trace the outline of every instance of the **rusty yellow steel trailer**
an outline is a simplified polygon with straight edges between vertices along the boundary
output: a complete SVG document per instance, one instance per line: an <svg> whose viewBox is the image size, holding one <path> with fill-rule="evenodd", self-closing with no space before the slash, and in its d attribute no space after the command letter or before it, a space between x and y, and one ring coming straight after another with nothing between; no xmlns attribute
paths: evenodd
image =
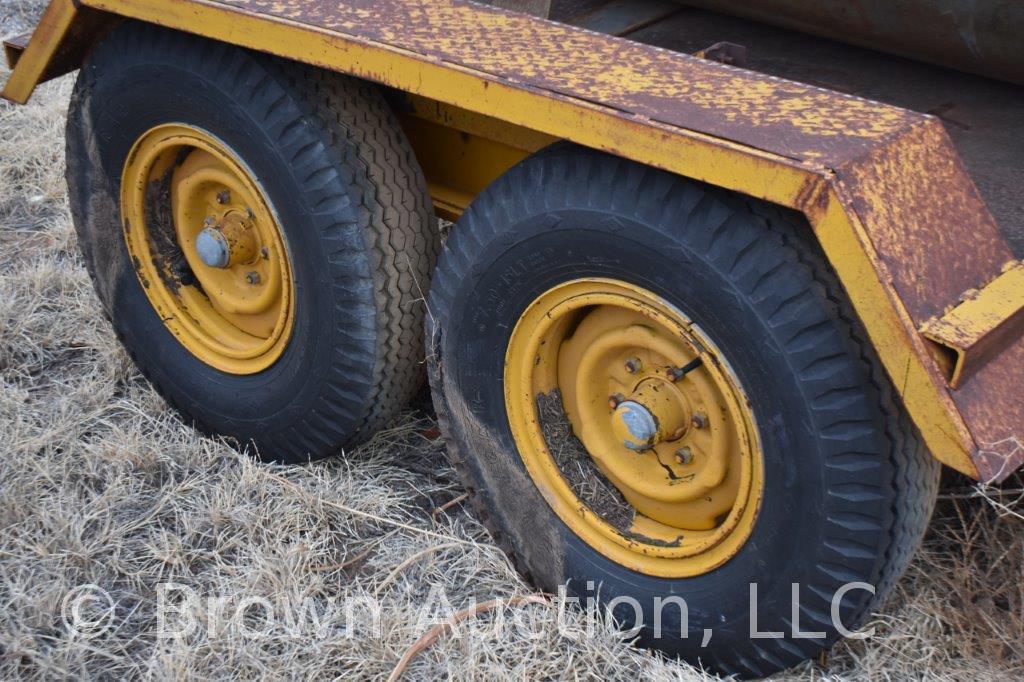
<svg viewBox="0 0 1024 682"><path fill-rule="evenodd" d="M842 287L829 300L847 296L900 401L935 459L984 483L1002 481L1024 463L1024 264L1016 260L940 118L599 32L463 0L52 0L35 34L7 42L7 57L13 69L2 96L25 103L38 83L80 67L94 45L127 21L156 25L382 85L423 174L437 215L478 225L474 210L487 188L525 180L512 169L525 159L540 173L560 152L532 155L563 140L666 173L651 177L689 179L757 200L755 216L769 203L800 213ZM668 348L677 332L692 339L702 355L689 364L668 369L674 383L703 363L716 382L721 411L748 411L740 385L709 339L682 313L648 290L595 277L556 287L535 300L558 308L591 301L564 320L559 343L571 347L566 329L616 323L618 313L592 313L608 305L658 320L661 347ZM600 553L648 578L689 578L719 569L740 551L730 540L696 563L669 563L684 537L650 542L650 524L619 534L617 541L593 540ZM606 397L619 434L633 432L620 405L646 401L662 406L634 413L652 421L647 445L708 427L708 414L690 410L673 436L659 423L680 416L643 384L632 398ZM532 365L544 366L545 334L521 332L522 324L543 328L545 315L530 306L511 335L504 390L515 392L514 373L529 377ZM877 499L852 482L830 492L855 507L828 520L854 534L874 525L857 512ZM720 667L748 674L781 667L808 652L780 647L763 668L742 657ZM753 490L737 513L755 517L761 507L757 467L746 461L741 489ZM732 444L757 451L753 418L736 418ZM463 395L449 395L441 416L457 423L480 405L462 405ZM196 146L230 158L211 134L185 131ZM873 462L839 458L827 465L852 476ZM590 544L590 527L563 509L561 519ZM655 491L641 500L656 518L666 491ZM843 541L841 549L856 560L877 551ZM537 485L557 512L558 482ZM223 235L230 221L208 218L205 232ZM821 568L834 579L853 574L834 562ZM681 447L675 456L681 471L692 463L692 451ZM126 240L144 216L140 210L125 219ZM511 355L514 342L537 352L517 360ZM541 394L529 378L522 381L528 402ZM625 372L643 374L641 359L630 357ZM528 461L527 437L515 431L516 444ZM514 432L515 410L513 393L505 393ZM565 362L583 363L584 351L568 353ZM445 277L451 277L460 256L451 255ZM537 420L523 417L522 429L535 428ZM652 332L630 328L634 341ZM141 145L124 168L133 171ZM252 173L242 174L252 188L259 185ZM673 486L681 479L664 462ZM749 534L753 520L736 521ZM574 577L566 567L555 582ZM614 11L631 19L620 1ZM630 31L648 24L629 20ZM589 443L585 426L576 433Z"/></svg>
<svg viewBox="0 0 1024 682"><path fill-rule="evenodd" d="M977 479L1002 480L1024 460L1019 440L1024 417L1024 341L1019 330L1024 289L1010 285L1020 270L938 119L832 92L495 9L462 2L190 2L95 0L54 0L23 54L18 46L7 48L17 63L3 96L24 102L40 79L75 67L92 37L120 18L129 17L203 35L376 81L421 97L412 108L421 125L477 134L464 145L499 145L506 163L544 143L536 134L567 139L802 211L809 219L933 455L946 464ZM418 154L425 166L456 177L434 179L434 196L447 215L456 215L499 168L450 168L452 146L437 145Z"/></svg>

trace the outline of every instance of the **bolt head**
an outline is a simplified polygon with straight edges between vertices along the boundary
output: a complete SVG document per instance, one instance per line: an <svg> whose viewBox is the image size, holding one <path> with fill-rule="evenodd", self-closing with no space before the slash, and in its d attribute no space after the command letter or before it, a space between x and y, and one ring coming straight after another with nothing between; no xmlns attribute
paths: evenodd
<svg viewBox="0 0 1024 682"><path fill-rule="evenodd" d="M251 285L255 285L260 283L261 279L259 273L255 271L252 271L246 274L246 281Z"/></svg>
<svg viewBox="0 0 1024 682"><path fill-rule="evenodd" d="M693 415L691 419L691 423L695 429L702 429L708 427L708 418L704 413L698 412Z"/></svg>
<svg viewBox="0 0 1024 682"><path fill-rule="evenodd" d="M269 259L269 250L267 246L263 246L260 248L260 252L261 256L264 260Z"/></svg>
<svg viewBox="0 0 1024 682"><path fill-rule="evenodd" d="M613 410L617 408L619 404L625 400L624 395L617 393L610 396L608 402L609 407Z"/></svg>
<svg viewBox="0 0 1024 682"><path fill-rule="evenodd" d="M636 357L628 359L625 363L625 368L628 373L633 374L637 373L641 368L641 361Z"/></svg>
<svg viewBox="0 0 1024 682"><path fill-rule="evenodd" d="M693 462L694 457L692 452L689 448L685 447L677 450L675 456L677 462L682 465L687 465Z"/></svg>
<svg viewBox="0 0 1024 682"><path fill-rule="evenodd" d="M216 196L216 200L218 204L227 204L230 200L230 191L226 189L219 192Z"/></svg>

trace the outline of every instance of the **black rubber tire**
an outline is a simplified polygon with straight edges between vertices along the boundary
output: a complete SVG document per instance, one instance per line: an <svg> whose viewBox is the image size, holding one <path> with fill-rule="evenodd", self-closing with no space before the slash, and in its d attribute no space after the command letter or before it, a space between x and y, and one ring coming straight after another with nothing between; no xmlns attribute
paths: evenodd
<svg viewBox="0 0 1024 682"><path fill-rule="evenodd" d="M826 261L808 240L802 219L760 203L614 157L569 145L558 145L522 162L480 195L454 227L440 259L430 296L429 351L432 392L450 454L490 531L524 573L542 589L553 592L566 583L571 595L607 602L622 595L636 599L644 611L640 642L727 675L763 676L807 660L840 638L830 619L831 596L845 583L864 582L876 587L876 594L853 589L840 602L841 625L851 629L861 624L904 571L928 523L936 495L939 467L920 445ZM665 579L634 572L604 557L571 533L541 497L515 449L505 411L503 371L508 338L520 314L537 296L562 281L589 276L622 279L659 294L686 313L722 349L750 398L762 441L765 464L765 496L750 539L734 558L710 573L688 579ZM680 617L675 607L665 611L663 637L656 639L651 628L654 598L682 594L689 608L688 637L679 637ZM821 639L791 637L791 583L800 583L800 627L827 632ZM786 632L781 639L750 639L749 583L758 583L758 630ZM627 628L637 624L631 607L614 613ZM713 632L706 648L701 646L705 627Z"/></svg>
<svg viewBox="0 0 1024 682"><path fill-rule="evenodd" d="M67 124L67 176L72 214L87 267L115 331L139 368L171 405L202 431L229 437L243 447L253 444L261 458L289 462L323 457L366 438L395 415L423 384L423 298L441 241L423 176L398 122L376 89L364 82L281 61L254 52L147 25L128 23L118 28L91 52L75 84ZM246 376L223 373L201 362L173 337L153 310L128 260L117 199L124 160L135 140L154 125L171 122L191 124L216 135L246 163L260 181L280 219L292 265L296 302L293 333L282 356L266 370Z"/></svg>

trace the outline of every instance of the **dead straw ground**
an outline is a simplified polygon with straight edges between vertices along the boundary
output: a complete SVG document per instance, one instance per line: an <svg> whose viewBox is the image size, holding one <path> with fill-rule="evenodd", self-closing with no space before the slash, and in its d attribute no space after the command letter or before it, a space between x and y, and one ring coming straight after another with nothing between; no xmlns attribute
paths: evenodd
<svg viewBox="0 0 1024 682"><path fill-rule="evenodd" d="M387 677L407 649L429 629L420 619L425 602L441 607L439 587L454 609L489 600L521 598L531 594L466 506L425 401L357 451L311 466L277 467L257 464L222 443L199 436L177 418L134 369L104 320L76 249L63 187L63 119L72 82L67 78L44 86L26 108L0 104L0 678L133 677ZM838 646L829 657L783 676L794 679L1006 679L1024 676L1024 506L1010 491L979 498L966 480L949 480L925 546L882 613L874 619L875 637ZM702 672L631 647L606 623L528 600L484 612L467 620L476 626L443 634L412 658L407 673L411 678L706 679ZM321 613L351 597L378 598L383 607L378 627L344 631L267 622L265 609L246 610L244 627L223 627L205 611L193 633L179 641L156 638L157 585L172 582L184 585L203 598L223 598L229 612L247 598L264 597L282 610L304 604ZM72 587L99 584L117 602L109 629L94 638L71 634L61 619L62 603ZM0 3L3 35L23 30L40 3ZM518 625L497 633L490 625L501 615L517 618Z"/></svg>

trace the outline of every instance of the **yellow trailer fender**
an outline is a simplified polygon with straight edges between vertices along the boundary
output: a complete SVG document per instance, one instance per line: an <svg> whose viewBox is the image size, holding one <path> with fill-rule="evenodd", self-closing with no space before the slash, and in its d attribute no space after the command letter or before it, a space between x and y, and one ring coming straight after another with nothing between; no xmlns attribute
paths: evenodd
<svg viewBox="0 0 1024 682"><path fill-rule="evenodd" d="M550 139L565 139L804 212L852 302L905 405L934 457L966 474L986 481L1003 479L1024 460L1019 438L1024 427L1024 340L1020 330L1024 303L1011 253L940 122L931 116L462 0L129 0L53 0L31 42L7 49L15 67L3 96L24 102L39 81L76 67L90 44L106 26L127 16L379 82L412 95L409 115L428 126L412 137L432 185L436 204L446 215L457 215L479 187L518 158ZM455 146L438 144L430 127L466 132ZM465 170L430 176L443 160L463 159Z"/></svg>

